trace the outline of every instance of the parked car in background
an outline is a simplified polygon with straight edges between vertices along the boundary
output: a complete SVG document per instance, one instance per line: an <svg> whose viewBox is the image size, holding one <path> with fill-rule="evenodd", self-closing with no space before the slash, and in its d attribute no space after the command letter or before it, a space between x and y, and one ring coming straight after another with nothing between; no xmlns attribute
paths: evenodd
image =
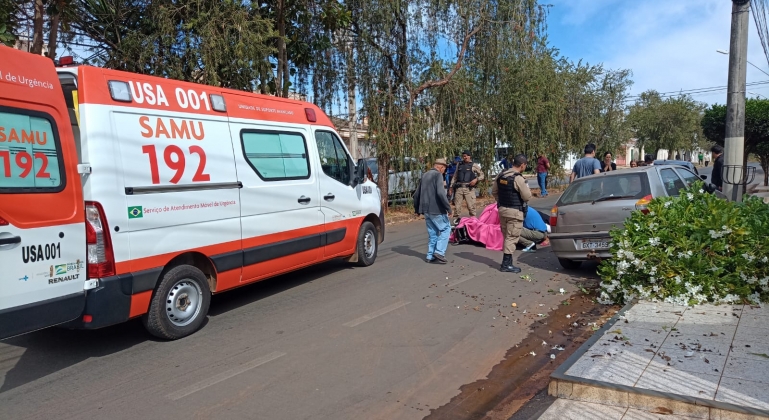
<svg viewBox="0 0 769 420"><path fill-rule="evenodd" d="M679 160L656 160L653 165L674 165L683 166L687 168L699 176L696 166L692 162Z"/></svg>
<svg viewBox="0 0 769 420"><path fill-rule="evenodd" d="M622 226L626 218L634 211L648 212L647 206L654 198L668 196L678 196L682 190L702 178L681 165L656 165L619 171L613 171L577 179L567 188L551 211L550 224L553 233L549 236L553 251L563 267L569 269L578 268L583 261L599 258L603 259L612 257L609 252L611 239L609 231L614 228ZM722 193L710 187L709 190L722 198L726 198Z"/></svg>
<svg viewBox="0 0 769 420"><path fill-rule="evenodd" d="M407 157L400 159L392 159L389 166L388 172L389 178L388 193L389 199L412 196L416 189L423 170L422 166L416 158ZM372 175L374 182L377 182L379 170L376 157L371 157L365 159L367 165Z"/></svg>

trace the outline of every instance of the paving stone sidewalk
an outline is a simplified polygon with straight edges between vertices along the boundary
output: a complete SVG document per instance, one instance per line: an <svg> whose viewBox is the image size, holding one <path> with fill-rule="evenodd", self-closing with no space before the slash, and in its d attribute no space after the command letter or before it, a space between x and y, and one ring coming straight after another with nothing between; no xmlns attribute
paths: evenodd
<svg viewBox="0 0 769 420"><path fill-rule="evenodd" d="M769 418L769 309L742 305L703 305L692 308L649 302L639 302L624 309L554 373L549 393L560 398L540 419L584 418L589 419L683 418L727 419Z"/></svg>

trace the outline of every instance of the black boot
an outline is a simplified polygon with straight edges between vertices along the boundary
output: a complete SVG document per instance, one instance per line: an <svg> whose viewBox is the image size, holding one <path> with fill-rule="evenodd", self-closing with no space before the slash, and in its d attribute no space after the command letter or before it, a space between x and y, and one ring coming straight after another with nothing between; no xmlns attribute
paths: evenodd
<svg viewBox="0 0 769 420"><path fill-rule="evenodd" d="M520 273L521 269L513 265L512 254L504 254L502 263L500 269L501 272Z"/></svg>

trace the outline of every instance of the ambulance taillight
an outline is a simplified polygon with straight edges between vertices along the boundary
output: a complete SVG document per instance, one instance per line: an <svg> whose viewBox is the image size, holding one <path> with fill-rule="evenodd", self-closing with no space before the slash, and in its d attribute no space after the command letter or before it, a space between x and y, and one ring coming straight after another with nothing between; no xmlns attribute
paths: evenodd
<svg viewBox="0 0 769 420"><path fill-rule="evenodd" d="M86 218L87 267L88 279L95 279L107 277L115 275L115 268L114 255L108 227L104 211L101 205L96 202L86 202L85 208Z"/></svg>

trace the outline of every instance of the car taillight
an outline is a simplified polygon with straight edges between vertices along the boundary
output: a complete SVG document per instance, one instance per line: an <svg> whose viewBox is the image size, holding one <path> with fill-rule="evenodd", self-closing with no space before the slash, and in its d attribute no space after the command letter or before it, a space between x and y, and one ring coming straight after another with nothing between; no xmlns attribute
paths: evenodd
<svg viewBox="0 0 769 420"><path fill-rule="evenodd" d="M647 195L636 202L635 205L636 210L640 211L644 214L649 214L648 205L653 199L652 195Z"/></svg>
<svg viewBox="0 0 769 420"><path fill-rule="evenodd" d="M551 209L550 222L551 227L555 227L557 224L558 208L559 207L555 206Z"/></svg>
<svg viewBox="0 0 769 420"><path fill-rule="evenodd" d="M89 279L97 279L115 275L115 264L113 251L108 227L104 211L101 205L96 202L86 202L85 208L86 224L87 260L87 271Z"/></svg>

